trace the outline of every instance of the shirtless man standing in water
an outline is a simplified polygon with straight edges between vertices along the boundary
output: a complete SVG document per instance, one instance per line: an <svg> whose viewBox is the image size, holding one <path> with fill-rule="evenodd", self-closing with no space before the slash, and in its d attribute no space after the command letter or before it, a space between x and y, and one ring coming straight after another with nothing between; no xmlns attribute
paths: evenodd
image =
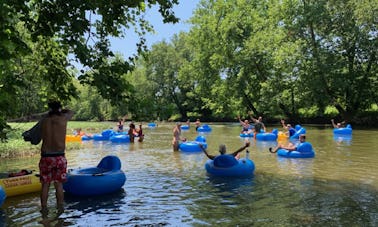
<svg viewBox="0 0 378 227"><path fill-rule="evenodd" d="M65 157L65 145L67 122L73 116L73 112L70 110L62 110L61 102L53 101L48 104L50 110L47 117L42 120L41 133L42 140L41 153L41 158L39 163L40 175L40 180L42 184L41 201L42 212L47 212L47 203L50 184L53 181L56 192L56 197L58 210L63 210L64 196L62 183L67 180L66 171L67 173L67 161Z"/></svg>
<svg viewBox="0 0 378 227"><path fill-rule="evenodd" d="M176 125L173 130L173 139L172 141L173 151L178 151L179 149L179 144L181 140L181 137L180 139L181 131L181 123L179 122L177 123L176 124ZM184 139L181 141L186 141L186 139Z"/></svg>

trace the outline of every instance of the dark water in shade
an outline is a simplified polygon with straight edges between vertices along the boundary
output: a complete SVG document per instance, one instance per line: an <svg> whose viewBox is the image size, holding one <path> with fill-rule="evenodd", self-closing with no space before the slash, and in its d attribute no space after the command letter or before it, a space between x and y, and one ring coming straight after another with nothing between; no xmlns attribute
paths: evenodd
<svg viewBox="0 0 378 227"><path fill-rule="evenodd" d="M82 198L65 195L65 210L60 215L55 208L54 188L50 189L49 200L50 211L47 217L42 217L40 211L39 193L8 198L0 209L0 226L228 226L378 226L378 141L378 130L354 130L351 138L334 137L331 128L321 128L306 126L308 141L312 143L317 156L312 159L290 159L280 158L268 152L268 148L276 145L276 142L262 142L251 140L250 157L257 166L253 178L237 179L208 178L204 166L207 159L202 153L189 154L178 152L172 152L171 144L173 124L164 124L152 129L145 129L145 142L132 144L115 145L108 142L86 142L81 145L81 149L67 152L67 156L69 168L96 166L101 158L109 154L116 155L121 159L127 180L121 191L111 194L98 197ZM226 144L229 153L243 145L244 139L239 137L240 126L236 124L228 124L218 125L210 124L214 130L206 136L210 153L215 154L220 143ZM23 168L37 169L39 156L30 158L1 160L0 172ZM183 136L193 141L197 135L193 128L188 131L183 131Z"/></svg>

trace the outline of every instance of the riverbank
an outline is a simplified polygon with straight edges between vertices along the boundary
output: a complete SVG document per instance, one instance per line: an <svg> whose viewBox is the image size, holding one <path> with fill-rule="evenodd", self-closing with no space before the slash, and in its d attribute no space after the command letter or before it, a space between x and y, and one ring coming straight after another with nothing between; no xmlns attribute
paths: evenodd
<svg viewBox="0 0 378 227"><path fill-rule="evenodd" d="M23 140L22 133L27 130L31 128L36 122L13 122L8 124L13 128L7 135L9 139L5 142L0 143L0 158L5 158L26 157L35 155L40 153L40 144L36 145L33 145ZM67 135L72 134L75 129L80 128L87 133L98 133L105 129L114 128L116 123L114 122L96 122L74 121L69 121L67 128ZM66 150L71 150L80 149L80 143L66 143Z"/></svg>

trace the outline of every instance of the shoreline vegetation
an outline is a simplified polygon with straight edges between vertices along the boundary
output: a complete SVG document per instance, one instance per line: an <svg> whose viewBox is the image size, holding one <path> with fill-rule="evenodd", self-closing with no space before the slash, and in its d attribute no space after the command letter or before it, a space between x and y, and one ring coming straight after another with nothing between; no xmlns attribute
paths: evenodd
<svg viewBox="0 0 378 227"><path fill-rule="evenodd" d="M13 122L9 123L12 129L9 133L7 142L0 142L0 158L4 158L27 157L37 155L39 155L40 151L40 145L32 145L28 142L24 141L21 135L23 132L31 128L36 122ZM116 130L116 122L112 121L95 122L87 121L69 121L67 128L67 135L72 134L74 129L81 128L84 132L93 134L98 133L106 129L112 129ZM327 123L310 123L312 124L303 123L303 125L311 126L328 128L332 128L331 122ZM282 130L282 127L279 123L266 121L266 124L269 130L273 128L277 128L278 130ZM68 150L80 149L80 144L76 143L67 143L66 148ZM373 125L355 125L351 124L353 128L366 128L377 127ZM238 122L220 122L214 121L213 124L238 124ZM173 124L175 121L161 121L162 124ZM141 122L146 126L149 122Z"/></svg>
<svg viewBox="0 0 378 227"><path fill-rule="evenodd" d="M3 158L28 157L40 154L40 144L36 145L31 145L31 143L23 141L22 133L27 130L31 128L36 122L10 122L11 130L8 134L8 140L5 142L0 142L0 159ZM113 128L114 130L117 122L112 122L108 121L104 122L69 121L67 128L67 135L73 134L73 131L78 128L81 128L84 132L89 133L99 133L103 130ZM76 143L66 143L66 150L80 149L80 144Z"/></svg>

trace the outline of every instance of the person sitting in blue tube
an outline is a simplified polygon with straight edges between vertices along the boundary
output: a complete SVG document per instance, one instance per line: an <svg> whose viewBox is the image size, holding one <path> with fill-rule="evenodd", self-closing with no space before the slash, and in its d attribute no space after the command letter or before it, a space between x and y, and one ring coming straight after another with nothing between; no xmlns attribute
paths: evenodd
<svg viewBox="0 0 378 227"><path fill-rule="evenodd" d="M300 136L299 134L299 142L295 144L291 143L291 142L286 146L285 146L281 144L280 144L275 148L273 150L271 146L269 149L269 150L271 153L275 153L280 149L285 149L289 151L296 151L298 146L303 143L306 142L306 136L305 134L301 134Z"/></svg>
<svg viewBox="0 0 378 227"><path fill-rule="evenodd" d="M249 141L246 141L245 146L242 147L235 151L236 152L231 153L232 156L236 157L239 153L240 152L244 150L245 148L249 147L250 143ZM205 154L209 159L213 160L218 156L216 155L210 155L203 146L203 145L199 143L200 148L202 149ZM220 155L222 155L226 154L226 146L224 144L220 144L222 145L219 145L219 151Z"/></svg>

